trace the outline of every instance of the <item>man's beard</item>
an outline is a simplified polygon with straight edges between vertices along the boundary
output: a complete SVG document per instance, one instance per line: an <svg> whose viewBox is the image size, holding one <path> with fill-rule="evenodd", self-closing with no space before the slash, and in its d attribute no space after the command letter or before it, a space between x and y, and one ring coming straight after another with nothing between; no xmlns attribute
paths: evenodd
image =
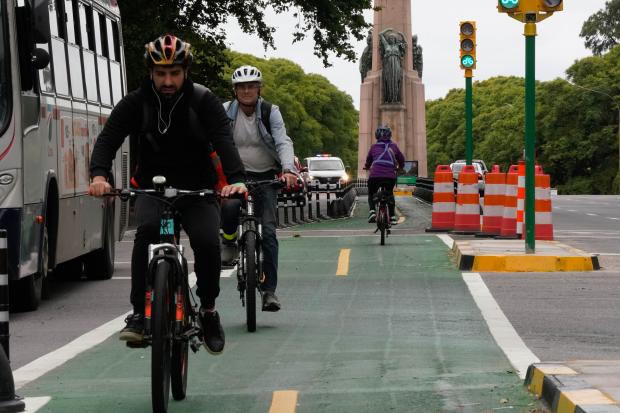
<svg viewBox="0 0 620 413"><path fill-rule="evenodd" d="M163 92L164 88L162 87L158 89L157 88L158 93L164 101L170 102L174 101L178 98L180 94L180 90L176 89L175 88L173 94L164 94ZM174 88L168 88L171 92Z"/></svg>

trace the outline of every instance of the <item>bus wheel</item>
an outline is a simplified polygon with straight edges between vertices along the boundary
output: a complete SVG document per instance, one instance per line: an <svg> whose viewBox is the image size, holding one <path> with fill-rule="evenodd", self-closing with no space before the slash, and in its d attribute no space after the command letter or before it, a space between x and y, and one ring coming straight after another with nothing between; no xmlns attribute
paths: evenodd
<svg viewBox="0 0 620 413"><path fill-rule="evenodd" d="M44 280L48 271L48 262L49 254L47 228L44 231L43 247L41 252L42 256L42 271L23 278L11 284L11 302L13 307L19 311L36 311L41 301Z"/></svg>
<svg viewBox="0 0 620 413"><path fill-rule="evenodd" d="M84 266L86 277L90 280L107 280L112 278L114 271L115 249L113 212L111 212L106 214L106 221L105 230L102 235L103 241L103 248L95 250L86 255L84 261ZM113 208L108 208L108 211L113 211Z"/></svg>

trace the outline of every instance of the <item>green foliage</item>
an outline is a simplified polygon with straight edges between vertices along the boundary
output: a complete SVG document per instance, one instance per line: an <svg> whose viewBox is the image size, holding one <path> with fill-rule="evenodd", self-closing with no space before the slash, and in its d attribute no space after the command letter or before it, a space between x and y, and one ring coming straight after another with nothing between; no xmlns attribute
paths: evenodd
<svg viewBox="0 0 620 413"><path fill-rule="evenodd" d="M606 95L579 89L570 83L612 95L620 104L620 45L607 54L601 57L590 57L575 62L567 71L568 81L561 79L537 83L536 136L537 160L547 174L551 175L553 185L563 194L618 194L619 107ZM498 164L504 172L519 160L524 146L524 98L525 92L524 79L513 77L498 77L481 82L476 82L473 89L474 103L474 158L483 159L488 166ZM460 158L465 158L465 90L457 89L450 91L445 98L427 102L427 133L429 172L435 170L437 165L449 164Z"/></svg>
<svg viewBox="0 0 620 413"><path fill-rule="evenodd" d="M316 74L306 74L300 66L286 59L261 59L251 55L230 52L230 63L225 69L225 77L230 85L230 77L234 69L243 65L251 65L257 67L263 75L264 85L262 96L268 101L278 106L282 113L288 134L294 142L295 154L301 159L320 153L329 153L342 159L345 164L351 167L351 174L355 177L357 166L358 136L358 124L359 112L354 108L352 97L339 90L324 77ZM227 96L232 97L230 87Z"/></svg>
<svg viewBox="0 0 620 413"><path fill-rule="evenodd" d="M611 49L620 42L620 0L613 0L605 2L605 8L592 15L588 19L583 25L580 37L585 38L585 44L586 48L591 49L595 55L600 55L604 52Z"/></svg>

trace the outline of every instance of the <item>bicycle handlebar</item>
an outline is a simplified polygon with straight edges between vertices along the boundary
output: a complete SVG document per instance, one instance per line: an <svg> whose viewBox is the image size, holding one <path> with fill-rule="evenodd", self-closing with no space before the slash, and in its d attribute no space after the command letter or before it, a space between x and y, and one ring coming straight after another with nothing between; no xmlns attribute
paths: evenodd
<svg viewBox="0 0 620 413"><path fill-rule="evenodd" d="M247 199L247 193L241 194L236 193L231 195L228 197L222 197L220 191L207 189L198 191L181 190L173 188L165 188L164 191L159 191L152 189L145 190L137 189L113 189L112 192L103 194L102 196L107 197L119 196L121 200L140 195L148 195L169 198L177 196L194 195L212 198L218 200L222 198L229 199L238 199L242 200ZM92 197L91 189L89 189L88 194Z"/></svg>

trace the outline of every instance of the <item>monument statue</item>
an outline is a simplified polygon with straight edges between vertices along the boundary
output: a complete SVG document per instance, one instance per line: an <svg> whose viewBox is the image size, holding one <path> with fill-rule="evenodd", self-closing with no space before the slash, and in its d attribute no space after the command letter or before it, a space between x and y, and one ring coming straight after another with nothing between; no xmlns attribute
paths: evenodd
<svg viewBox="0 0 620 413"><path fill-rule="evenodd" d="M402 92L403 70L402 64L407 48L407 42L403 32L398 32L401 37L401 41L396 34L390 33L386 38L385 33L394 31L391 27L380 32L379 36L380 40L379 47L380 54L383 62L383 91L384 103L400 104L402 100Z"/></svg>
<svg viewBox="0 0 620 413"><path fill-rule="evenodd" d="M359 68L361 75L361 80L363 84L368 72L372 70L372 66L373 44L372 46L373 38L373 30L371 29L367 38L367 45L362 54L360 58L359 64Z"/></svg>
<svg viewBox="0 0 620 413"><path fill-rule="evenodd" d="M418 36L414 35L412 38L412 44L413 66L414 70L418 71L418 75L422 80L423 68L423 48L418 45Z"/></svg>

